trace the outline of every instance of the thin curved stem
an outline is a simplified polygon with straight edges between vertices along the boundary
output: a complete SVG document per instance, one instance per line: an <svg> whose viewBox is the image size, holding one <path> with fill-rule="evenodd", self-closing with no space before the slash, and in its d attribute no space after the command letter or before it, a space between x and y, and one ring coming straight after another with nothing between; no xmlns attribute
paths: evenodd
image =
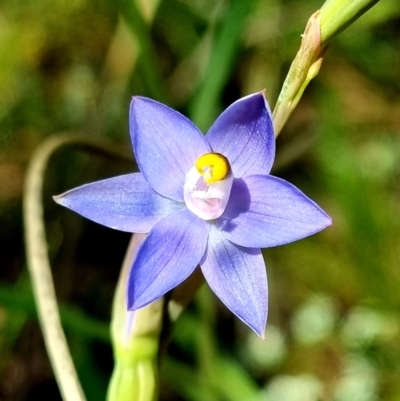
<svg viewBox="0 0 400 401"><path fill-rule="evenodd" d="M27 263L30 274L40 322L46 347L62 397L64 401L85 401L85 396L76 373L62 326L55 292L48 253L42 203L42 195L44 176L50 157L60 148L73 145L94 150L99 153L119 158L132 160L131 156L114 145L107 143L85 138L85 135L62 134L50 138L41 144L32 157L27 173L24 191L23 208L25 231L25 240Z"/></svg>

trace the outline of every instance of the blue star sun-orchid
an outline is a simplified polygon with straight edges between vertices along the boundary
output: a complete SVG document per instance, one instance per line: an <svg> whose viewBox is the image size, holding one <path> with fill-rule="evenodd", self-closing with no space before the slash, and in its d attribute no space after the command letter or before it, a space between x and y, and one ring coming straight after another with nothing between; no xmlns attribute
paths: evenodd
<svg viewBox="0 0 400 401"><path fill-rule="evenodd" d="M205 136L190 120L165 105L144 97L133 97L130 110L130 132L134 152L141 172L121 176L81 186L54 198L57 202L100 224L123 231L148 234L138 252L132 267L127 288L127 306L129 310L136 310L159 298L188 278L199 265L206 280L213 291L231 311L262 337L265 329L268 305L266 268L260 248L285 244L316 233L331 224L331 218L297 188L282 179L269 175L275 156L275 142L271 113L262 92L237 100L221 114Z"/></svg>

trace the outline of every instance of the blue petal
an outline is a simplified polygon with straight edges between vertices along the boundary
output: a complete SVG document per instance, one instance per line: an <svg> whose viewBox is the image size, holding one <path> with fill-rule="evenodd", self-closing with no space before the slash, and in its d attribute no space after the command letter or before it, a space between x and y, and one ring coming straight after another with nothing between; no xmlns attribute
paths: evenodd
<svg viewBox="0 0 400 401"><path fill-rule="evenodd" d="M264 97L263 93L257 93L238 100L225 110L214 123L207 134L206 138L213 150L226 156L230 162L234 177L239 178L246 175L263 174L269 174L273 164L275 156L275 141L273 125L271 113Z"/></svg>
<svg viewBox="0 0 400 401"><path fill-rule="evenodd" d="M203 274L209 285L214 292L229 309L261 337L263 337L267 319L268 305L268 295L266 269L260 249L253 249L240 247L226 240L221 234L215 226L212 226L210 233L206 252L203 259L200 263Z"/></svg>
<svg viewBox="0 0 400 401"><path fill-rule="evenodd" d="M127 291L128 310L134 310L142 307L157 299L186 279L194 271L205 251L209 229L209 224L200 219L188 210L184 209L166 217L155 225L140 248L130 274Z"/></svg>
<svg viewBox="0 0 400 401"><path fill-rule="evenodd" d="M193 166L198 157L210 151L209 147L203 135L193 123L181 114L166 106L153 100L141 97L134 97L131 102L130 115L130 131L133 148L140 170L153 189L164 196L179 201L183 201L183 188L186 174Z"/></svg>
<svg viewBox="0 0 400 401"><path fill-rule="evenodd" d="M234 181L229 202L225 211L217 223L226 238L236 244L248 247L270 247L289 243L311 235L331 225L332 219L318 206L293 185L277 177L256 175Z"/></svg>
<svg viewBox="0 0 400 401"><path fill-rule="evenodd" d="M176 202L161 196L152 189L140 173L125 175L88 184L71 190L61 195L53 197L56 202L78 213L87 218L105 226L119 230L129 232L146 233L162 218L174 211L183 208L184 204Z"/></svg>

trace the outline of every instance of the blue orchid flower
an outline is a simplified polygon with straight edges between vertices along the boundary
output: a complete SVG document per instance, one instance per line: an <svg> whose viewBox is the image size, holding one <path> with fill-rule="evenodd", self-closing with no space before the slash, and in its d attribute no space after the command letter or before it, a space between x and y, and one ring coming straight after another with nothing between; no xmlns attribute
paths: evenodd
<svg viewBox="0 0 400 401"><path fill-rule="evenodd" d="M127 306L129 310L136 310L159 298L189 277L198 265L212 290L229 309L259 335L263 336L266 324L268 304L266 267L260 249L289 243L316 233L331 224L331 218L299 190L285 180L269 175L275 156L275 140L271 113L262 92L239 99L223 112L204 136L190 120L165 105L144 97L133 97L130 110L130 131L133 148L140 172L104 180L82 186L55 197L56 202L96 222L115 229L135 233L149 233L138 251L132 267L127 288Z"/></svg>

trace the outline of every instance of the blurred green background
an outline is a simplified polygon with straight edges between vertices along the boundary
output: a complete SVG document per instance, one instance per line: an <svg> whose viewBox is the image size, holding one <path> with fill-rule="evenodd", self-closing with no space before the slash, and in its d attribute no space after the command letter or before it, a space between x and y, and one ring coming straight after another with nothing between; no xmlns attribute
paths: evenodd
<svg viewBox="0 0 400 401"><path fill-rule="evenodd" d="M269 276L269 318L265 342L261 340L223 307L206 286L201 290L193 304L177 324L161 370L160 400L252 401L259 400L286 401L394 401L400 399L400 188L400 3L396 0L383 0L331 42L319 76L311 83L279 138L274 173L294 183L333 216L333 226L321 233L291 245L264 250ZM192 118L204 131L224 108L241 96L264 89L273 107L309 16L323 4L316 0L40 0L1 0L0 9L0 401L60 399L43 344L25 263L21 204L25 170L35 148L47 137L69 131L90 138L107 138L130 150L127 124L130 97L138 93L164 102ZM89 401L103 400L113 365L108 330L113 292L129 235L101 227L55 205L50 196L83 183L132 171L135 165L80 151L67 149L53 157L46 179L44 203L51 260L65 328L77 368Z"/></svg>

